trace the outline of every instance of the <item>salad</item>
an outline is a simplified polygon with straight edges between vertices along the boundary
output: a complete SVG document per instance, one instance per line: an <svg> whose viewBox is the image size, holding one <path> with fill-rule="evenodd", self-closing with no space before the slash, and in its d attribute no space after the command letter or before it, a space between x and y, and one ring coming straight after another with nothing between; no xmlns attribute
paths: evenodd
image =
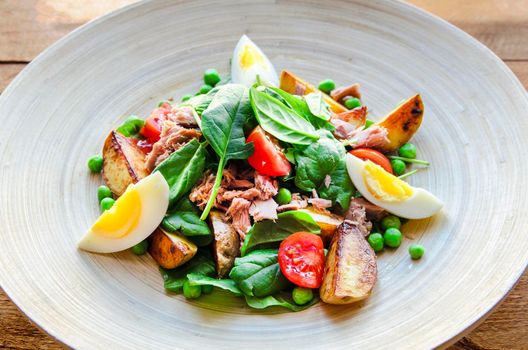
<svg viewBox="0 0 528 350"><path fill-rule="evenodd" d="M410 140L421 124L424 110L420 94L410 97L377 122L367 119L368 109L362 102L359 83L337 88L332 79L322 80L317 88L285 69L278 76L270 60L245 34L237 44L231 60L231 75L222 78L214 68L204 71L204 84L196 94L183 96L182 101L162 100L145 120L132 115L107 136L101 155L90 158L88 166L92 172L101 173L105 184L99 187L97 194L102 213L79 242L79 249L97 253L109 253L130 249L137 255L149 253L159 266L166 290L192 299L220 288L244 299L251 308L278 306L297 312L320 301L331 304L347 304L369 297L377 280L376 253L400 247L402 225L406 220L430 217L442 209L443 203L428 191L412 186L403 179L430 165L427 161L417 159L417 150ZM410 245L409 252L412 259L420 259L424 253L422 245Z"/></svg>

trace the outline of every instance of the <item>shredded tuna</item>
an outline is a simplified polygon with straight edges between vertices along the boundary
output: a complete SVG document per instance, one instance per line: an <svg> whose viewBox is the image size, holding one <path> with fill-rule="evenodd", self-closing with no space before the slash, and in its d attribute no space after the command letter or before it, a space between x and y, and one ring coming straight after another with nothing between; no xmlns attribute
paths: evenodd
<svg viewBox="0 0 528 350"><path fill-rule="evenodd" d="M255 221L270 220L275 220L278 218L277 213L278 204L272 199L266 200L257 200L252 203L249 210L249 214L252 216Z"/></svg>
<svg viewBox="0 0 528 350"><path fill-rule="evenodd" d="M278 212L283 212L293 210L297 210L305 208L309 205L307 199L303 198L302 197L299 193L293 193L292 195L292 199L290 203L279 206L277 209Z"/></svg>
<svg viewBox="0 0 528 350"><path fill-rule="evenodd" d="M351 110L336 114L332 115L331 123L337 128L338 126L344 124L334 123L338 120L352 125L349 127L353 130L364 127L366 121L367 111L367 106L363 106Z"/></svg>
<svg viewBox="0 0 528 350"><path fill-rule="evenodd" d="M260 191L259 200L266 200L271 198L277 194L278 190L278 182L276 179L272 179L268 176L259 174L260 173L255 172L255 176L254 178L255 184L255 188Z"/></svg>
<svg viewBox="0 0 528 350"><path fill-rule="evenodd" d="M357 83L351 85L335 89L331 92L331 96L335 101L342 102L342 101L345 97L350 96L360 99L361 95L359 91L360 85Z"/></svg>
<svg viewBox="0 0 528 350"><path fill-rule="evenodd" d="M378 148L386 146L390 142L387 136L389 132L384 127L373 125L368 128L354 131L350 136L350 139L354 141L351 145L353 149L354 148L366 147L371 148Z"/></svg>
<svg viewBox="0 0 528 350"><path fill-rule="evenodd" d="M166 119L186 128L194 128L198 127L194 114L193 110L190 106L186 106L180 107L176 106L171 109L171 111L166 115Z"/></svg>
<svg viewBox="0 0 528 350"><path fill-rule="evenodd" d="M215 180L215 175L210 172L212 171L206 171L202 179L192 190L188 198L199 207L202 209L205 207L209 199Z"/></svg>
<svg viewBox="0 0 528 350"><path fill-rule="evenodd" d="M246 189L254 187L253 182L248 179L243 178L239 178L240 174L236 166L231 163L223 172L222 184L220 185L224 188L231 189Z"/></svg>
<svg viewBox="0 0 528 350"><path fill-rule="evenodd" d="M231 218L232 224L233 227L240 237L241 243L243 242L247 233L251 227L250 217L249 210L251 202L242 198L234 198L226 213L227 217Z"/></svg>
<svg viewBox="0 0 528 350"><path fill-rule="evenodd" d="M371 222L367 220L365 208L360 204L351 200L350 206L346 214L345 219L350 221L354 223L365 237L369 234L372 228Z"/></svg>
<svg viewBox="0 0 528 350"><path fill-rule="evenodd" d="M332 207L332 201L327 199L317 198L310 198L312 199L308 199L308 203L310 203L316 211L324 212L325 213L330 212L326 209Z"/></svg>
<svg viewBox="0 0 528 350"><path fill-rule="evenodd" d="M350 208L356 208L358 204L365 209L367 219L374 221L379 221L388 214L386 210L376 205L371 203L363 198L352 198ZM349 214L347 212L346 217L348 218Z"/></svg>
<svg viewBox="0 0 528 350"><path fill-rule="evenodd" d="M236 198L242 198L251 201L260 197L261 193L258 189L254 188L250 188L246 190L234 190L226 191L221 194L219 194L217 198L218 202L230 201Z"/></svg>

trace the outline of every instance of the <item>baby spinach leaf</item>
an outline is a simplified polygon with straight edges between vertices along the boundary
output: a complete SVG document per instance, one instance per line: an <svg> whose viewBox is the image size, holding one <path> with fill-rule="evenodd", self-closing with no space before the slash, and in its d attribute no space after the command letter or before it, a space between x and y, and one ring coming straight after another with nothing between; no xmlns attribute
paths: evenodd
<svg viewBox="0 0 528 350"><path fill-rule="evenodd" d="M250 89L250 100L256 117L261 127L267 132L282 141L293 144L308 145L319 138L313 126L293 109L286 105L276 98L269 95L254 87Z"/></svg>
<svg viewBox="0 0 528 350"><path fill-rule="evenodd" d="M205 167L206 153L205 144L200 144L198 140L194 139L173 153L165 160L156 167L153 172L158 171L163 175L169 186L169 207L173 206L182 196L189 192L202 175Z"/></svg>
<svg viewBox="0 0 528 350"><path fill-rule="evenodd" d="M330 173L330 183L328 187L323 183L319 186L318 191L319 196L322 198L328 199L333 201L333 203L338 203L344 210L348 209L351 198L355 192L355 189L348 173L344 160L341 160L334 170Z"/></svg>
<svg viewBox="0 0 528 350"><path fill-rule="evenodd" d="M202 115L202 130L203 134L220 159L217 171L215 182L208 202L202 214L201 219L205 220L215 200L221 183L223 170L228 160L233 159L246 159L253 153L254 148L252 143L246 144L243 129L244 124L251 114L251 107L249 102L247 90L243 85L233 84L229 84L221 86L209 105Z"/></svg>
<svg viewBox="0 0 528 350"><path fill-rule="evenodd" d="M304 310L316 304L320 300L317 298L315 298L310 302L304 305L298 305L281 295L272 296L272 295L261 298L245 295L245 299L248 306L257 309L262 309L273 306L278 306L283 307L295 312Z"/></svg>
<svg viewBox="0 0 528 350"><path fill-rule="evenodd" d="M322 94L319 92L314 92L303 96L312 115L317 117L326 121L330 119L331 115L328 106L324 100Z"/></svg>
<svg viewBox="0 0 528 350"><path fill-rule="evenodd" d="M219 89L218 87L215 87L206 94L201 94L193 97L187 101L181 104L180 106L188 105L192 106L198 115L201 116L203 113L205 111L212 101L213 97L215 96Z"/></svg>
<svg viewBox="0 0 528 350"><path fill-rule="evenodd" d="M236 258L234 266L230 272L229 277L236 282L238 286L245 295L261 297L274 294L287 287L290 286L290 282L285 278L280 269L278 262L278 257L277 250L257 250L243 257Z"/></svg>
<svg viewBox="0 0 528 350"><path fill-rule="evenodd" d="M141 137L140 131L141 129L144 125L145 121L142 119L134 115L130 115L123 123L123 124L116 129L119 133L126 137L137 138Z"/></svg>
<svg viewBox="0 0 528 350"><path fill-rule="evenodd" d="M301 231L310 232L316 234L320 234L320 227L309 214L297 211L289 211L278 214L277 221L267 220L259 221L254 224L248 233L241 248L241 255L243 256L253 250L267 248L274 248L279 246L280 242L293 233Z"/></svg>
<svg viewBox="0 0 528 350"><path fill-rule="evenodd" d="M187 277L191 285L198 285L202 286L204 285L208 285L220 288L229 291L238 296L242 296L242 291L238 287L235 281L228 279L218 279L210 277L197 274L188 274Z"/></svg>
<svg viewBox="0 0 528 350"><path fill-rule="evenodd" d="M166 215L161 224L163 228L169 232L180 232L198 246L204 246L210 244L213 238L212 232L207 224L199 218L199 210L192 204L188 198L183 198Z"/></svg>
<svg viewBox="0 0 528 350"><path fill-rule="evenodd" d="M187 281L187 274L195 274L205 276L213 276L216 272L214 263L210 255L203 251L199 250L195 257L183 265L177 268L168 270L160 267L160 272L164 281L164 286L166 290L177 293L181 292L185 281Z"/></svg>

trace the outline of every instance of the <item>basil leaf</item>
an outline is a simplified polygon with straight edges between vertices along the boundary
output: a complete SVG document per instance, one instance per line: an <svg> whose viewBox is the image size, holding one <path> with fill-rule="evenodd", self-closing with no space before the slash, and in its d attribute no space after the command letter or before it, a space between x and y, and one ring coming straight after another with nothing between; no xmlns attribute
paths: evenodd
<svg viewBox="0 0 528 350"><path fill-rule="evenodd" d="M273 306L278 306L283 307L295 312L304 310L318 303L319 299L314 297L312 301L304 305L298 305L293 302L288 300L281 295L272 296L268 296L261 298L250 296L245 295L245 299L248 306L257 309L262 309Z"/></svg>
<svg viewBox="0 0 528 350"><path fill-rule="evenodd" d="M192 204L188 198L183 198L178 202L170 212L166 215L161 224L162 227L169 232L180 232L198 246L205 246L212 242L213 238L213 235L208 225L199 218L199 210Z"/></svg>
<svg viewBox="0 0 528 350"><path fill-rule="evenodd" d="M247 255L243 257L236 258L234 266L230 272L229 277L236 282L238 286L245 295L261 297L274 294L292 284L283 276L278 263L278 257L277 250L259 250Z"/></svg>
<svg viewBox="0 0 528 350"><path fill-rule="evenodd" d="M214 276L216 272L214 263L210 255L202 251L198 251L197 255L185 264L177 268L168 270L160 267L159 269L164 281L164 286L166 290L177 293L181 292L184 284L187 279L187 274L195 274L205 276Z"/></svg>
<svg viewBox="0 0 528 350"><path fill-rule="evenodd" d="M124 121L122 125L115 130L126 137L137 138L141 137L140 131L145 124L144 120L134 115L131 115Z"/></svg>
<svg viewBox="0 0 528 350"><path fill-rule="evenodd" d="M223 170L228 160L233 159L246 159L253 153L254 149L252 142L246 145L243 127L251 113L251 107L249 102L247 90L243 85L233 84L228 84L220 87L206 110L202 113L202 132L205 137L220 159L217 171L215 182L208 202L200 219L205 220L215 200L222 178Z"/></svg>
<svg viewBox="0 0 528 350"><path fill-rule="evenodd" d="M282 141L293 144L306 145L310 144L319 138L313 126L305 119L295 111L277 99L263 92L256 90L258 89L254 87L250 89L250 101L256 117L260 125L265 131Z"/></svg>
<svg viewBox="0 0 528 350"><path fill-rule="evenodd" d="M242 257L251 251L258 249L279 247L280 242L290 235L296 232L302 231L316 234L320 234L320 227L309 214L297 211L289 211L278 214L277 221L267 220L256 222L249 231L241 248Z"/></svg>
<svg viewBox="0 0 528 350"><path fill-rule="evenodd" d="M173 206L182 196L189 192L203 174L205 167L206 155L205 144L200 144L197 139L194 139L177 150L155 168L153 172L158 171L162 174L169 185L169 207Z"/></svg>
<svg viewBox="0 0 528 350"><path fill-rule="evenodd" d="M230 279L218 279L210 277L197 274L188 274L187 277L191 285L201 285L199 286L208 285L218 287L222 289L227 290L238 296L242 296L242 291L237 287L236 282Z"/></svg>
<svg viewBox="0 0 528 350"><path fill-rule="evenodd" d="M303 96L312 115L317 117L326 121L330 119L331 115L328 106L324 100L322 93L318 92L314 92Z"/></svg>

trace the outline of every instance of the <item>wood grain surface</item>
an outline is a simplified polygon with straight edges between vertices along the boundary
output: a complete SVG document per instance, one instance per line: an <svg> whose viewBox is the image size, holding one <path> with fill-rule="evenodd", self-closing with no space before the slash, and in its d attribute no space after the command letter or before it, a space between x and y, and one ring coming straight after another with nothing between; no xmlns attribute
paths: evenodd
<svg viewBox="0 0 528 350"><path fill-rule="evenodd" d="M80 2L73 0L6 0L0 2L0 89L4 89L11 80L24 66L49 45L67 33L89 20L133 1L127 0L103 0ZM462 2L458 0L412 0L410 2L439 16L461 28L485 44L503 59L524 84L528 88L528 8L526 0L469 0ZM528 274L524 274L518 284L504 301L487 320L453 346L452 349L528 349ZM57 349L61 347L57 342L30 323L0 289L0 349Z"/></svg>

